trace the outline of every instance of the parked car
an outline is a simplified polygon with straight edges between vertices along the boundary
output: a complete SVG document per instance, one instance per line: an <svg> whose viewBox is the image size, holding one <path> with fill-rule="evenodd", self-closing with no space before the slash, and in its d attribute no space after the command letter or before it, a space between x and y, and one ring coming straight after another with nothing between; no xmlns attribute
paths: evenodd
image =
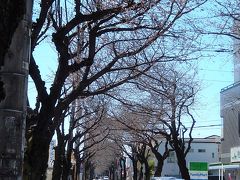
<svg viewBox="0 0 240 180"><path fill-rule="evenodd" d="M104 180L109 180L109 177L108 176L104 176L103 179Z"/></svg>
<svg viewBox="0 0 240 180"><path fill-rule="evenodd" d="M176 178L174 177L152 177L151 180L176 180Z"/></svg>
<svg viewBox="0 0 240 180"><path fill-rule="evenodd" d="M160 180L160 177L152 177L151 180Z"/></svg>

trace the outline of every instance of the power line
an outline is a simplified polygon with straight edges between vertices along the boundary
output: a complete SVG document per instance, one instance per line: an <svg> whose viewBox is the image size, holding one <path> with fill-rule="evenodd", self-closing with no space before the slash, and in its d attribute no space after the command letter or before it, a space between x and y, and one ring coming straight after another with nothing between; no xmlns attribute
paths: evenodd
<svg viewBox="0 0 240 180"><path fill-rule="evenodd" d="M214 124L212 125L199 126L195 126L192 128L202 128L215 127L219 127L223 125L221 124ZM190 128L190 127L189 126L189 128Z"/></svg>
<svg viewBox="0 0 240 180"><path fill-rule="evenodd" d="M233 73L234 71L233 70L231 71L222 70L214 69L210 69L200 68L199 70L203 71L207 71L220 72Z"/></svg>
<svg viewBox="0 0 240 180"><path fill-rule="evenodd" d="M201 79L199 80L206 81L216 82L227 83L231 83L234 82L229 80L229 81L220 80L216 80L212 79L214 80L208 79Z"/></svg>

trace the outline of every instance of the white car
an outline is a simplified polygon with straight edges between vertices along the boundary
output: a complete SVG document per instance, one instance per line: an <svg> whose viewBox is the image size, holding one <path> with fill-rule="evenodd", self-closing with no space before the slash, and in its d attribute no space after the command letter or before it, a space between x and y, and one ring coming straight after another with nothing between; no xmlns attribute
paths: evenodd
<svg viewBox="0 0 240 180"><path fill-rule="evenodd" d="M176 180L176 178L174 177L152 177L151 180Z"/></svg>
<svg viewBox="0 0 240 180"><path fill-rule="evenodd" d="M109 180L109 177L108 176L104 176L103 179L104 180Z"/></svg>

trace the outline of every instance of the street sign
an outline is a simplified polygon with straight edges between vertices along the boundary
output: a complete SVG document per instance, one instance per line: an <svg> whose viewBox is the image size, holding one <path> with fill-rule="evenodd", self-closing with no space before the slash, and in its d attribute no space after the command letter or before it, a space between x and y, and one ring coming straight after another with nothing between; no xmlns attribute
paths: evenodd
<svg viewBox="0 0 240 180"><path fill-rule="evenodd" d="M193 180L208 180L208 163L206 162L191 162L189 163L189 167L190 179Z"/></svg>
<svg viewBox="0 0 240 180"><path fill-rule="evenodd" d="M231 153L231 162L240 162L240 147L232 147L230 153L231 151L230 155Z"/></svg>

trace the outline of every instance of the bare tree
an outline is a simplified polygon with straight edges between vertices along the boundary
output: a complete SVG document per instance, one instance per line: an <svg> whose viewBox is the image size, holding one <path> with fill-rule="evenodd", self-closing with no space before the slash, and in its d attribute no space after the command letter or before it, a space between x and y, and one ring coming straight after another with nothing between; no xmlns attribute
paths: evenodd
<svg viewBox="0 0 240 180"><path fill-rule="evenodd" d="M131 159L133 167L134 173L134 179L140 178L140 169L137 169L137 162L144 164L144 159L148 159L142 151L146 152L147 151L151 150L157 160L157 166L155 174L157 176L161 176L162 169L164 161L168 156L169 152L169 142L170 136L164 129L162 125L163 123L158 121L156 110L156 106L153 106L151 100L148 99L145 93L141 90L137 92L132 86L128 84L125 88L134 89L133 94L129 92L121 96L121 91L114 95L114 99L118 101L117 106L113 108L118 110L113 111L115 122L115 126L113 127L114 135L111 136L114 140L122 149L125 154ZM160 151L160 146L165 142L165 151ZM149 171L148 166L146 164L147 171ZM161 113L159 109L158 114L162 114ZM158 108L162 111L165 109ZM149 172L147 172L147 176L149 176ZM138 97L132 99L131 97ZM113 97L112 95L109 96Z"/></svg>
<svg viewBox="0 0 240 180"><path fill-rule="evenodd" d="M228 54L232 55L232 53L236 53L238 48L239 44L236 40L239 40L239 28L240 14L239 1L235 0L230 1L224 0L218 1L220 0L213 0L207 2L202 10L201 8L201 13L197 13L198 18L203 20L204 23L199 23L198 25L192 24L194 31L197 31L205 36L205 40L202 41L202 43L206 44L208 53L212 56L216 56L220 54Z"/></svg>
<svg viewBox="0 0 240 180"><path fill-rule="evenodd" d="M169 148L169 137L167 136L156 136L158 137L151 136L150 138L149 136L149 141L147 145L149 146L152 152L157 160L157 165L155 169L154 176L156 177L160 177L162 172L163 167L165 159L169 156L169 153L172 149ZM160 146L164 146L164 148L163 152L160 151Z"/></svg>
<svg viewBox="0 0 240 180"><path fill-rule="evenodd" d="M73 2L56 0L41 0L39 9L35 15L35 20L32 30L32 37L31 52L33 52L49 34L52 40L52 44L58 55L56 72L49 89L46 87L41 70L38 66L39 59L35 59L34 55L31 56L29 73L35 85L37 92L37 104L34 115L27 119L34 124L31 129L31 134L28 134L25 165L25 174L32 179L42 179L45 173L47 167L48 151L49 145L55 130L60 126L62 112L77 98L84 98L95 95L104 93L137 77L149 70L154 63L159 62L175 60L186 60L192 46L196 40L197 36L192 33L186 36L186 15L202 5L206 0L193 0L164 2L159 0L133 1L132 0L126 1L119 0L115 1L84 1L76 0ZM61 95L64 85L68 76L76 72L80 74L78 82L75 88L69 90L68 95L63 97Z"/></svg>
<svg viewBox="0 0 240 180"><path fill-rule="evenodd" d="M196 92L197 93L200 86L194 81L195 71L194 64L186 63L168 63L170 62L159 65L153 66L151 70L143 74L140 78L133 80L130 84L126 84L123 89L134 89L131 95L129 91L123 95L119 92L113 96L109 95L119 102L120 102L121 110L118 106L114 119L122 125L115 126L119 132L120 128L127 136L124 138L117 136L118 141L123 143L128 144L131 142L148 145L158 162L157 165L158 167L155 175L160 177L164 161L168 156L170 151L175 151L178 159L178 164L183 178L190 179L186 162L186 156L190 148L192 140L192 131L195 124L195 120L191 113L190 108L194 105ZM185 143L185 137L189 138L191 140ZM185 123L190 123L191 123L190 127L186 127ZM164 146L164 152L160 151L160 147ZM135 91L137 87L140 91Z"/></svg>
<svg viewBox="0 0 240 180"><path fill-rule="evenodd" d="M190 145L192 141L192 135L191 135L195 122L194 118L190 111L190 107L193 105L198 88L197 84L194 81L193 74L188 74L185 72L191 72L190 68L185 69L183 64L169 63L167 64L153 67L151 71L150 71L140 78L136 85L144 91L148 93L149 98L149 102L151 102L152 114L154 118L151 125L151 132L154 134L159 134L165 137L165 141L168 141L170 146L176 153L179 167L181 174L184 179L190 179L186 162L186 156L190 148ZM192 122L190 128L187 128L184 124L184 120ZM189 138L189 141L187 145L184 140L186 133ZM155 142L155 146L159 143ZM150 147L154 147L150 143ZM193 69L192 73L194 73Z"/></svg>
<svg viewBox="0 0 240 180"><path fill-rule="evenodd" d="M107 136L107 128L101 126L101 121L105 118L106 114L105 109L105 105L99 101L97 96L97 98L92 98L87 100L87 103L84 103L80 100L76 100L77 102L73 103L69 112L68 110L68 114L64 114L62 122L60 126L56 129L57 137L56 156L54 164L53 173L53 179L68 179L68 176L71 175L70 171L73 167L72 161L74 156L76 163L76 170L79 171L80 167L80 163L83 162L91 156L96 153L92 150L94 146L104 140ZM68 130L66 130L66 124L68 124Z"/></svg>
<svg viewBox="0 0 240 180"><path fill-rule="evenodd" d="M125 155L131 159L133 167L133 179L137 180L138 179L150 179L151 174L148 160L150 156L150 149L147 145L149 144L145 135L147 123L149 119L149 115L142 112L137 113L130 110L134 105L129 105L127 106L122 106L120 111L116 111L113 118L114 122L114 127L110 128L113 132L111 137L114 141L122 150ZM141 169L138 168L138 163L142 164L141 165ZM145 173L143 175L143 167Z"/></svg>
<svg viewBox="0 0 240 180"><path fill-rule="evenodd" d="M117 174L119 158L120 158L122 153L121 149L117 146L115 142L110 139L106 138L105 140L100 143L96 146L93 147L96 148L97 148L96 153L91 159L92 163L94 164L95 170L95 175L101 176L106 175L104 176L109 175L111 179L115 179L120 174Z"/></svg>

